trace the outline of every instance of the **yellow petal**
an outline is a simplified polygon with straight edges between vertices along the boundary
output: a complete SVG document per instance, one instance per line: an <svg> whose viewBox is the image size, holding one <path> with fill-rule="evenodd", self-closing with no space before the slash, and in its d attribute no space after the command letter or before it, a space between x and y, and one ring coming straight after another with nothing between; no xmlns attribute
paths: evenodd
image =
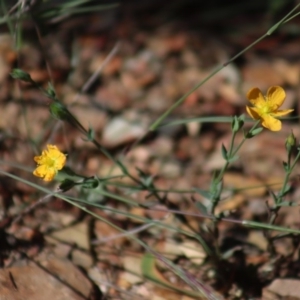
<svg viewBox="0 0 300 300"><path fill-rule="evenodd" d="M262 118L262 126L272 131L277 131L281 130L281 121L269 115L264 115Z"/></svg>
<svg viewBox="0 0 300 300"><path fill-rule="evenodd" d="M46 163L47 159L47 154L46 156L45 151L43 151L41 156L35 156L34 159L37 163L41 165L42 164Z"/></svg>
<svg viewBox="0 0 300 300"><path fill-rule="evenodd" d="M295 110L293 109L289 109L285 110L279 110L275 112L272 112L271 115L275 117L278 117L283 116L292 112L293 111Z"/></svg>
<svg viewBox="0 0 300 300"><path fill-rule="evenodd" d="M66 162L66 156L64 154L60 153L60 154L56 159L55 167L57 170L61 170L64 166Z"/></svg>
<svg viewBox="0 0 300 300"><path fill-rule="evenodd" d="M47 147L49 151L54 149L55 150L59 151L56 145L54 145L48 144Z"/></svg>
<svg viewBox="0 0 300 300"><path fill-rule="evenodd" d="M56 146L52 145L47 145L48 150L48 154L46 155L51 156L55 156L61 153Z"/></svg>
<svg viewBox="0 0 300 300"><path fill-rule="evenodd" d="M253 119L257 120L261 119L261 118L256 108L252 107L246 106L246 109L248 113Z"/></svg>
<svg viewBox="0 0 300 300"><path fill-rule="evenodd" d="M263 106L265 105L265 101L264 97L261 92L260 89L256 88L253 88L248 91L247 96L248 99L253 105L258 107Z"/></svg>
<svg viewBox="0 0 300 300"><path fill-rule="evenodd" d="M44 179L42 180L47 181L52 181L56 174L55 170L51 169L52 170L48 170L48 171L45 175Z"/></svg>
<svg viewBox="0 0 300 300"><path fill-rule="evenodd" d="M42 158L42 156L36 156L33 158L35 159L33 160L39 164Z"/></svg>
<svg viewBox="0 0 300 300"><path fill-rule="evenodd" d="M38 177L42 177L43 178L47 172L47 167L44 165L40 165L42 166L38 166L33 172L34 175Z"/></svg>
<svg viewBox="0 0 300 300"><path fill-rule="evenodd" d="M272 111L276 111L283 103L285 99L286 95L286 94L283 88L279 86L273 86L269 88L267 92L267 97L269 105Z"/></svg>

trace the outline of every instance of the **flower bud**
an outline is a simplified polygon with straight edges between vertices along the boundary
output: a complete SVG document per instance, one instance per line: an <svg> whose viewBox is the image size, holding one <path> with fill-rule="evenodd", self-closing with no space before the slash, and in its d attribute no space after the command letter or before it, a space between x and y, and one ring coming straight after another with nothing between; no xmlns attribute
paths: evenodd
<svg viewBox="0 0 300 300"><path fill-rule="evenodd" d="M85 129L80 123L70 112L65 105L60 102L56 100L52 101L49 107L50 112L53 117L59 120L68 122L70 124L76 128L83 133L86 134L86 130Z"/></svg>
<svg viewBox="0 0 300 300"><path fill-rule="evenodd" d="M33 81L30 75L27 73L20 69L13 69L11 73L9 74L15 79L19 79L23 81L32 83Z"/></svg>
<svg viewBox="0 0 300 300"><path fill-rule="evenodd" d="M295 146L296 142L296 139L292 131L287 138L285 144L287 151L291 151L291 149Z"/></svg>

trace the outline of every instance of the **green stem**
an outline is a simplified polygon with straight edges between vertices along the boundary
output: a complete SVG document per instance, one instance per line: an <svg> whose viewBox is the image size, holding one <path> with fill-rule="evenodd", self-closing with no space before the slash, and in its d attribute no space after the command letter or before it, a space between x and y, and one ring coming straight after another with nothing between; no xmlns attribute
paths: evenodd
<svg viewBox="0 0 300 300"><path fill-rule="evenodd" d="M285 191L290 178L290 176L300 157L300 151L298 151L296 158L295 158L293 163L290 167L288 171L286 171L282 187L279 193L278 194L277 203L275 203L275 207L272 211L272 213L270 217L269 224L274 224L275 221L278 215L278 212L281 206L278 204L281 204L282 203L284 191Z"/></svg>
<svg viewBox="0 0 300 300"><path fill-rule="evenodd" d="M263 35L251 44L237 54L229 60L216 68L214 71L199 83L194 86L191 90L186 93L178 100L150 126L149 131L153 131L157 129L157 128L166 117L175 109L190 95L201 86L205 83L216 74L232 62L243 54L261 41L265 38L269 36L280 27L281 24L286 23L295 17L298 13L294 15L290 18L288 20L288 18L300 5L299 3L293 10L292 10L284 17L278 22L274 25Z"/></svg>
<svg viewBox="0 0 300 300"><path fill-rule="evenodd" d="M236 132L233 132L232 137L230 143L230 147L228 152L228 156L226 161L219 173L217 177L218 178L215 178L213 182L212 189L213 199L211 199L212 204L209 210L209 211L213 216L216 207L218 204L220 200L220 196L223 188L219 188L219 184L220 184L224 176L224 174L228 167L230 163L230 161L236 154L247 139L245 135L244 135L243 139L238 146L234 149L234 143L236 135ZM260 122L260 120L258 120L252 127L249 131L250 133L257 127Z"/></svg>

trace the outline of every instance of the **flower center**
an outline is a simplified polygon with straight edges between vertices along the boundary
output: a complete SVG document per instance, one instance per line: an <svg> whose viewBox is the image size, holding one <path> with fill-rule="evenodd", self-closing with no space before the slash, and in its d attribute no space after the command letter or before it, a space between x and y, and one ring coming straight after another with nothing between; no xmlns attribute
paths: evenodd
<svg viewBox="0 0 300 300"><path fill-rule="evenodd" d="M49 168L54 168L56 163L55 164L55 160L49 157L48 156L46 164L48 167Z"/></svg>
<svg viewBox="0 0 300 300"><path fill-rule="evenodd" d="M270 113L270 109L267 105L263 107L260 109L261 114L266 115L264 114L269 114Z"/></svg>
<svg viewBox="0 0 300 300"><path fill-rule="evenodd" d="M258 108L260 113L260 115L264 115L269 114L273 111L272 110L268 102L268 98L266 97L265 96L265 101L263 105L262 105Z"/></svg>

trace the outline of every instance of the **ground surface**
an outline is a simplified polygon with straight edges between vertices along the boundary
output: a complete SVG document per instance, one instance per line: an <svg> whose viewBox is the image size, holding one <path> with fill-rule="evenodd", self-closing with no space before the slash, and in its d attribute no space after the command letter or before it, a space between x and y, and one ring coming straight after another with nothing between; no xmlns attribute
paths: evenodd
<svg viewBox="0 0 300 300"><path fill-rule="evenodd" d="M300 299L299 280L299 237L292 235L277 240L271 252L267 242L268 233L233 222L220 222L218 236L214 240L212 232L205 230L208 220L202 217L197 203L206 204L204 197L196 193L194 188L207 190L214 172L224 165L221 149L222 144L228 146L231 135L230 123L204 123L194 122L161 127L138 143L132 144L146 134L149 126L183 95L208 75L218 65L224 63L263 34L283 15L283 11L272 14L268 9L226 13L225 9L204 11L196 6L183 6L177 1L172 9L155 2L142 4L128 3L115 10L68 18L56 24L40 24L29 20L23 23L23 39L20 49L14 48L14 39L3 26L0 38L0 152L1 157L0 200L0 259L0 299L202 299L186 292L192 285L180 279L160 259L154 260L144 255L147 251L127 234L111 226L105 220L134 235L147 245L185 270L210 290L203 299ZM293 22L245 53L235 62L229 65L193 93L165 119L165 123L192 118L210 116L231 116L245 113L246 93L251 87L258 87L265 93L270 86L282 86L288 94L283 108L295 108L294 116L299 115L300 33L300 19L296 18ZM268 223L268 204L272 205L271 191L279 191L285 174L281 163L286 159L285 141L291 130L298 139L300 132L298 120L283 121L282 131L276 133L265 130L253 139L247 140L239 153L239 159L232 164L224 178L224 194L217 210L232 220L246 220ZM50 142L68 154L68 166L80 175L104 177L117 176L94 193L74 188L63 194L90 202L82 205L97 215L98 219L57 197L51 197L27 213L26 209L47 195L42 187L54 192L60 182L45 183L31 174L36 165L33 160ZM156 188L160 190L158 197L145 190L135 190L136 183L127 178L120 179L121 171L91 143L87 142L76 128L51 118L48 108L49 99L32 85L12 79L9 74L14 66L25 70L44 88L51 80L59 98L86 128L93 127L97 140L115 157L120 157L130 172L136 177L140 176L139 170L152 177ZM298 202L300 192L296 166L290 181L293 188L287 199L296 206L281 208L275 225L296 229L300 228ZM218 246L224 258L216 264L208 257L199 241L192 237L197 232L211 245ZM166 287L155 284L142 267L143 262ZM185 219L175 217L168 209L186 213ZM152 201L157 204L148 209L135 204L147 205ZM240 131L237 141L244 135ZM18 177L7 176L3 171ZM93 73L95 78L88 84ZM22 179L38 185L33 186Z"/></svg>

